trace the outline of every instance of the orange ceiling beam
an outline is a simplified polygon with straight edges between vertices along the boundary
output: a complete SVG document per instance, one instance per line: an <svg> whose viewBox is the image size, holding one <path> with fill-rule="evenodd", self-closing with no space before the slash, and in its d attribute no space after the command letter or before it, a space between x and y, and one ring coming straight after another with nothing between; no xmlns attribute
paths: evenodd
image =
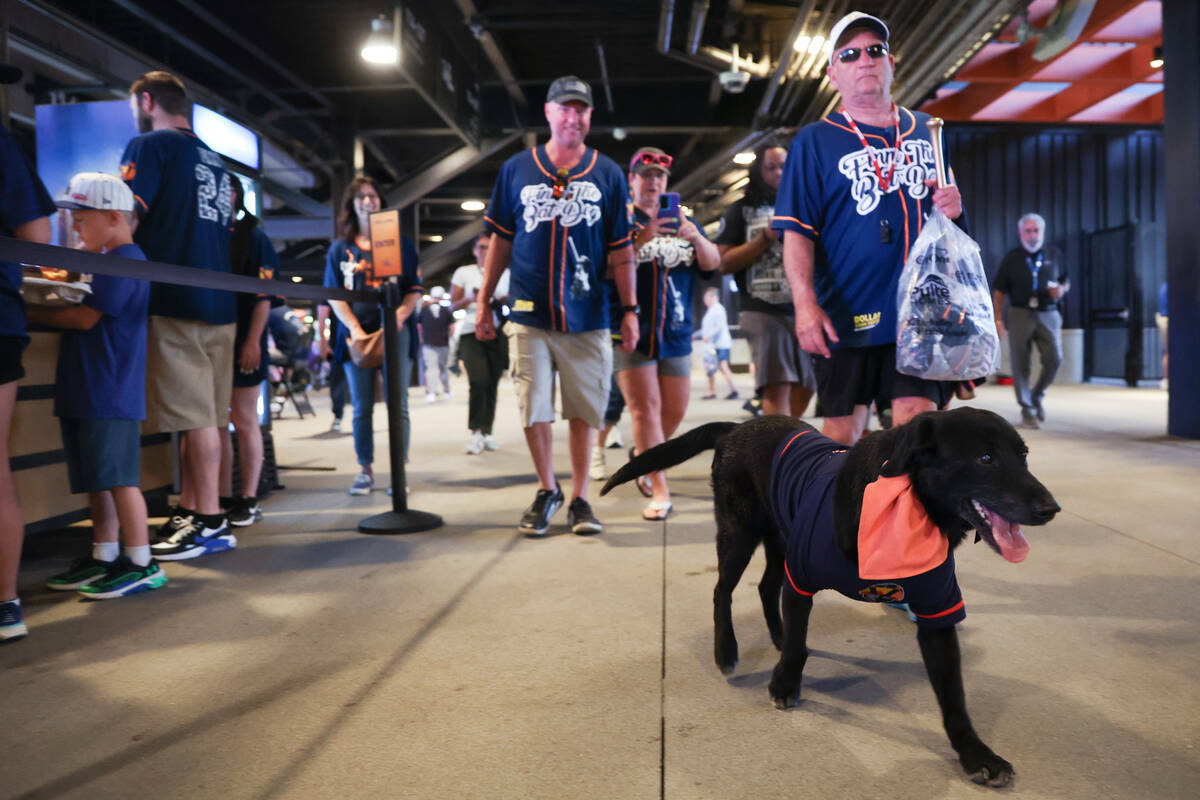
<svg viewBox="0 0 1200 800"><path fill-rule="evenodd" d="M968 120L975 114L1008 92L1013 87L1007 84L989 83L969 84L954 94L921 106L921 110L934 116L938 116L950 120Z"/></svg>
<svg viewBox="0 0 1200 800"><path fill-rule="evenodd" d="M1130 108L1122 114L1105 121L1109 123L1145 125L1161 125L1164 118L1164 94L1160 92L1147 98Z"/></svg>

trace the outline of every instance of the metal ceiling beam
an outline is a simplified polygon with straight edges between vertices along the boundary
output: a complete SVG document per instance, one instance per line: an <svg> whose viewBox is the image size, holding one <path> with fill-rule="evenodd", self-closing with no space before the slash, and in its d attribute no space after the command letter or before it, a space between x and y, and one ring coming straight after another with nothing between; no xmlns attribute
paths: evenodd
<svg viewBox="0 0 1200 800"><path fill-rule="evenodd" d="M711 182L713 174L718 174L731 163L733 155L744 150L752 150L762 141L778 133L779 128L749 132L739 140L723 148L700 165L692 169L687 176L673 183L671 188L686 199L694 196Z"/></svg>
<svg viewBox="0 0 1200 800"><path fill-rule="evenodd" d="M279 215L281 216L267 216L260 218L263 228L268 237L273 241L311 239L327 239L332 237L334 233L334 220L332 215L323 216Z"/></svg>
<svg viewBox="0 0 1200 800"><path fill-rule="evenodd" d="M481 47L519 111L524 111L529 105L528 100L522 92L502 47L489 30L473 25L472 21L480 14L473 0L454 0L463 16L464 22L470 27Z"/></svg>
<svg viewBox="0 0 1200 800"><path fill-rule="evenodd" d="M769 112L779 87L793 60L794 44L803 30L813 9L816 0L805 0L798 9L790 30L784 41L777 65L765 89L756 114L756 119L765 118Z"/></svg>
<svg viewBox="0 0 1200 800"><path fill-rule="evenodd" d="M277 198L301 213L312 216L328 216L332 214L330 206L307 196L268 177L260 177L258 180L262 190Z"/></svg>
<svg viewBox="0 0 1200 800"><path fill-rule="evenodd" d="M476 219L458 228L443 237L442 241L420 251L420 268L423 278L427 280L455 263L461 256L462 248L471 243L483 230L483 222L481 218Z"/></svg>
<svg viewBox="0 0 1200 800"><path fill-rule="evenodd" d="M521 132L514 132L500 138L482 141L479 148L469 145L462 146L446 157L438 159L431 167L411 177L403 183L387 193L388 206L402 208L407 207L474 166L519 139Z"/></svg>

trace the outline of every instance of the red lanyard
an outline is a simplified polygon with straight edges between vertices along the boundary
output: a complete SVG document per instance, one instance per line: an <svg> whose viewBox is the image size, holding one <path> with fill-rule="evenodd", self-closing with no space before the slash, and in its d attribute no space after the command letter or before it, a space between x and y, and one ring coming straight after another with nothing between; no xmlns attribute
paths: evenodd
<svg viewBox="0 0 1200 800"><path fill-rule="evenodd" d="M877 175L882 193L887 193L894 173L897 158L903 141L899 129L899 118L897 105L893 104L891 109L895 126L895 149L898 155L893 158L886 180L872 149L848 111L844 107L839 111L845 118L865 149L871 164Z"/></svg>

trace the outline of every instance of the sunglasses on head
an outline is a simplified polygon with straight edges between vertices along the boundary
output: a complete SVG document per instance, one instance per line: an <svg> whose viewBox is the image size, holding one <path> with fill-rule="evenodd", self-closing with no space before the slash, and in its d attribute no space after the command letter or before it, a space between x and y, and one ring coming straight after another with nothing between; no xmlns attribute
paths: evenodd
<svg viewBox="0 0 1200 800"><path fill-rule="evenodd" d="M561 199L565 190L567 181L566 180L569 173L569 168L558 168L554 179L552 191L554 199Z"/></svg>
<svg viewBox="0 0 1200 800"><path fill-rule="evenodd" d="M887 55L889 51L887 45L883 43L876 43L863 48L855 47L842 50L837 53L837 60L842 63L852 63L858 60L861 54L865 51L868 56L873 59L880 59Z"/></svg>
<svg viewBox="0 0 1200 800"><path fill-rule="evenodd" d="M665 154L659 154L643 152L635 155L631 166L635 167L639 165L652 165L661 166L669 169L673 162L672 156Z"/></svg>

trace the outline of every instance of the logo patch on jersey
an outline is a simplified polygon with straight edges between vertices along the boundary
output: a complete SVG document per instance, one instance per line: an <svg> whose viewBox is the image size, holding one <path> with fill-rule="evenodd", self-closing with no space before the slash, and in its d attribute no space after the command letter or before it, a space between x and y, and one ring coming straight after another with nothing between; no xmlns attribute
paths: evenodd
<svg viewBox="0 0 1200 800"><path fill-rule="evenodd" d="M693 261L695 254L694 246L682 238L674 237L655 237L640 248L636 257L639 263L657 260L661 266L668 269L676 267L682 264L689 264Z"/></svg>
<svg viewBox="0 0 1200 800"><path fill-rule="evenodd" d="M904 602L905 593L902 586L894 583L882 583L868 586L860 590L859 594L862 600L869 602L892 603Z"/></svg>
<svg viewBox="0 0 1200 800"><path fill-rule="evenodd" d="M853 318L854 330L857 332L874 328L881 322L881 312L875 312L866 314L856 314Z"/></svg>
<svg viewBox="0 0 1200 800"><path fill-rule="evenodd" d="M134 162L130 162L121 166L121 179L126 182L134 180L136 173L136 166Z"/></svg>
<svg viewBox="0 0 1200 800"><path fill-rule="evenodd" d="M603 196L599 188L591 181L575 181L568 184L559 199L554 197L554 187L543 183L527 185L521 189L519 196L524 210L523 217L526 233L533 232L541 222L556 220L564 227L570 227L582 223L590 227L600 220L603 211L600 206Z"/></svg>
<svg viewBox="0 0 1200 800"><path fill-rule="evenodd" d="M259 271L259 278L265 280L270 280L274 279L274 268L267 266L260 266Z"/></svg>
<svg viewBox="0 0 1200 800"><path fill-rule="evenodd" d="M851 195L855 201L857 214L864 216L869 214L878 206L882 193L873 158L884 176L888 175L894 162L895 168L887 193L903 189L911 197L918 200L927 196L931 190L923 181L935 176L933 153L931 142L923 139L913 139L902 142L900 149L892 148L861 148L845 155L838 161L838 169L850 182Z"/></svg>
<svg viewBox="0 0 1200 800"><path fill-rule="evenodd" d="M532 312L535 307L533 300L523 299L515 300L512 307L513 311L526 312Z"/></svg>

